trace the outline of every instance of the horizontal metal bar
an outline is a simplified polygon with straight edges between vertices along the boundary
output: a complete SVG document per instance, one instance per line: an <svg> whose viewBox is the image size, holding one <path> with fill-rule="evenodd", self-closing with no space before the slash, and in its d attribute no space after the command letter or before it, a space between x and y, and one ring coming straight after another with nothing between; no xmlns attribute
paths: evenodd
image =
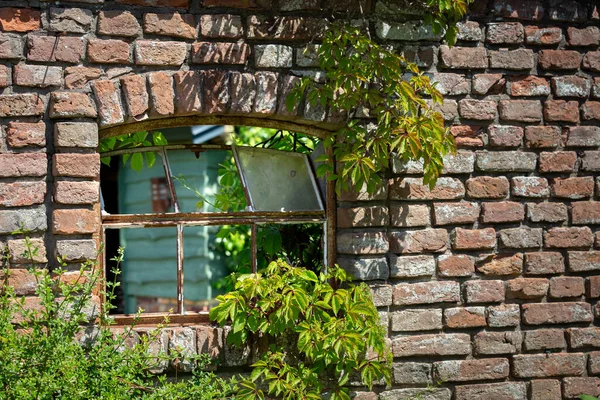
<svg viewBox="0 0 600 400"><path fill-rule="evenodd" d="M122 315L113 315L115 324L111 326L131 326L135 321L135 326L139 328L143 327L147 325L154 326L165 322L165 317L168 317L170 325L184 326L188 324L209 323L210 321L208 312L200 312L196 313L187 313L183 315L175 314L159 314L155 313L149 314L141 314L140 316L128 314Z"/></svg>
<svg viewBox="0 0 600 400"><path fill-rule="evenodd" d="M127 154L149 152L158 152L163 149L168 150L185 150L187 149L193 152L196 151L200 152L210 150L231 150L231 145L194 144L170 144L172 145L159 146L137 147L134 148L120 149L102 153L100 153L101 157L109 157Z"/></svg>
<svg viewBox="0 0 600 400"><path fill-rule="evenodd" d="M204 220L230 218L250 218L273 217L283 218L292 217L310 217L325 218L324 211L315 210L311 211L253 211L231 212L182 212L160 213L128 214L106 214L102 216L103 223L117 221L122 222L129 221L129 222L142 220L147 221L174 220Z"/></svg>
<svg viewBox="0 0 600 400"><path fill-rule="evenodd" d="M327 220L323 218L313 218L293 217L285 218L264 217L260 218L247 218L225 219L199 220L171 220L149 221L119 222L118 221L104 222L102 226L106 229L139 228L149 228L174 227L178 225L189 226L211 226L234 225L249 225L256 224L260 225L267 224L291 224L314 223L323 223Z"/></svg>

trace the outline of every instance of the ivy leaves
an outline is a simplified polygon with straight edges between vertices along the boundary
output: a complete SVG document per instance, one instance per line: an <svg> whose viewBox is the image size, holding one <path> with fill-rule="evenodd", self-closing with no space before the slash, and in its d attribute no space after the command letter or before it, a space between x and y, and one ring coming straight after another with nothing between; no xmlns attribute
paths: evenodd
<svg viewBox="0 0 600 400"><path fill-rule="evenodd" d="M154 131L149 139L149 132L143 131L134 133L105 138L100 141L99 147L100 153L108 152L115 150L141 147L158 146L167 145L167 141L161 132ZM142 153L135 153L125 154L122 156L123 164L126 165L130 161L131 168L139 173L143 168L145 159L148 168L152 168L156 161L156 154L153 152L144 152ZM102 157L101 162L110 166L110 157Z"/></svg>
<svg viewBox="0 0 600 400"><path fill-rule="evenodd" d="M297 337L295 348L287 348L282 345L272 344L270 351L254 364L251 376L241 382L238 396L242 399L266 398L261 382L268 385L268 394L284 398L321 398L322 394L329 393L332 399L349 399L349 391L345 386L351 379L361 379L364 384L370 387L375 382L384 378L389 381L390 377L389 353L385 345L385 333L379 322L379 316L371 300L369 288L364 284L353 285L344 271L337 267L331 268L328 274L316 274L309 270L293 267L280 260L270 264L263 273L243 275L239 277L232 292L217 298L220 304L210 311L210 318L222 325L231 323L232 328L227 338L228 343L238 345L248 342L251 335L267 335L274 339L269 343L278 343L277 337ZM334 287L329 283L334 280L343 287Z"/></svg>

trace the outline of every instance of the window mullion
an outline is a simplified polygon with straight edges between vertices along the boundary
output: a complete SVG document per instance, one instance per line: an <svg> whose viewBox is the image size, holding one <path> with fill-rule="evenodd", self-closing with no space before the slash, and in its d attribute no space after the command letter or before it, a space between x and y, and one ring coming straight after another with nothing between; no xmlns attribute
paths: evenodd
<svg viewBox="0 0 600 400"><path fill-rule="evenodd" d="M252 273L256 273L257 271L257 226L254 222L251 226L251 263Z"/></svg>
<svg viewBox="0 0 600 400"><path fill-rule="evenodd" d="M184 303L184 250L183 229L183 225L179 224L177 227L177 301L178 307L177 314L185 314Z"/></svg>
<svg viewBox="0 0 600 400"><path fill-rule="evenodd" d="M174 184L173 183L171 169L164 146L161 150L161 157L165 174L171 197L173 202L174 212L178 213L180 210L178 201Z"/></svg>

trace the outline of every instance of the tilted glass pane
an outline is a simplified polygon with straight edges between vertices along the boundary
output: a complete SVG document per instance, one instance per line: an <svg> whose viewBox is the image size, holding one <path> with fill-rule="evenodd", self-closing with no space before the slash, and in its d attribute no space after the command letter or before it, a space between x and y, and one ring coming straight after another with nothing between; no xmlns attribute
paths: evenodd
<svg viewBox="0 0 600 400"><path fill-rule="evenodd" d="M324 210L315 180L306 155L297 153L251 147L234 147L236 159L242 178L242 182L246 189L252 206L255 211L307 211Z"/></svg>

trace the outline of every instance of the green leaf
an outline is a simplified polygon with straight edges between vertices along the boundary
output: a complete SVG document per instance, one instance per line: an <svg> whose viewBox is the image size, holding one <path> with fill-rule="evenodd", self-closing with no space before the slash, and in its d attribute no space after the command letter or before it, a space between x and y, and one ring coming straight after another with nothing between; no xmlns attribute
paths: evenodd
<svg viewBox="0 0 600 400"><path fill-rule="evenodd" d="M156 156L154 152L145 152L146 162L149 168L152 168L155 163L156 159Z"/></svg>
<svg viewBox="0 0 600 400"><path fill-rule="evenodd" d="M139 172L143 169L143 158L142 153L137 152L139 153L133 153L131 156L131 166L134 171Z"/></svg>

